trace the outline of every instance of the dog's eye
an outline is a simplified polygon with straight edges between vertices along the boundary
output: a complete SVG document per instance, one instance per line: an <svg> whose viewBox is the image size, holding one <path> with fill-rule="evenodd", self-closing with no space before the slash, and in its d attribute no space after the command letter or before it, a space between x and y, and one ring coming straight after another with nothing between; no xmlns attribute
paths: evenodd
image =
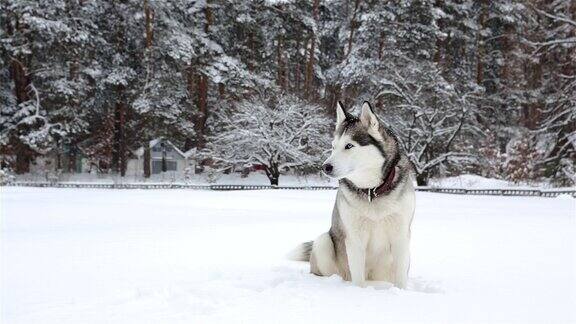
<svg viewBox="0 0 576 324"><path fill-rule="evenodd" d="M355 146L350 143L349 143L347 144L346 144L345 148L346 150L350 149L354 147Z"/></svg>

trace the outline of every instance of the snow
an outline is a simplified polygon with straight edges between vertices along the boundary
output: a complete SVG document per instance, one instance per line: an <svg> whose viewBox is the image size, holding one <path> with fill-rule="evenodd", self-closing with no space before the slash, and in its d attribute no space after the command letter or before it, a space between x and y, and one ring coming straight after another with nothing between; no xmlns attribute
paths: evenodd
<svg viewBox="0 0 576 324"><path fill-rule="evenodd" d="M430 181L430 187L449 188L483 189L497 189L514 188L519 189L523 188L528 189L553 189L554 187L552 183L534 181L530 183L513 183L515 182L500 179L488 178L472 174L465 174L457 176L432 179ZM575 187L558 187L555 189L564 190L573 190Z"/></svg>
<svg viewBox="0 0 576 324"><path fill-rule="evenodd" d="M284 260L284 255L299 243L313 238L328 229L335 191L299 191L281 190L224 192L177 190L112 190L0 187L1 237L1 323L213 323L379 322L458 323L530 322L567 323L576 319L576 200L523 197L466 196L417 192L417 207L412 233L412 263L408 290L400 290L381 283L362 289L334 277L324 278L309 274L306 264Z"/></svg>

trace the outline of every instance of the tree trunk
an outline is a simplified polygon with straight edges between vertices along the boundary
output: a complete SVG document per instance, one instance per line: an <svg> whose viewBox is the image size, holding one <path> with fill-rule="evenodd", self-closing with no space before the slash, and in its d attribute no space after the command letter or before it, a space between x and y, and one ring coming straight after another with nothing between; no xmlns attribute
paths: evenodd
<svg viewBox="0 0 576 324"><path fill-rule="evenodd" d="M208 115L207 107L208 87L208 77L202 74L199 76L198 89L198 108L199 112L196 125L196 147L200 149L205 147L205 134L206 122Z"/></svg>
<svg viewBox="0 0 576 324"><path fill-rule="evenodd" d="M306 68L305 81L305 94L308 98L312 97L314 92L313 85L315 58L316 35L313 30L310 36L310 43L308 59ZM319 0L313 0L313 18L316 23L318 19Z"/></svg>
<svg viewBox="0 0 576 324"><path fill-rule="evenodd" d="M513 86L511 86L513 78L511 78L511 71L510 66L515 62L512 62L513 55L511 54L514 45L512 39L514 31L514 27L509 24L504 27L504 33L501 38L501 47L502 49L504 62L503 62L500 73L500 78L499 83L507 90L501 89L498 91L503 92L508 90L512 90Z"/></svg>
<svg viewBox="0 0 576 324"><path fill-rule="evenodd" d="M301 88L301 72L302 66L301 66L304 59L302 55L300 55L300 49L302 45L302 36L299 32L296 39L296 49L295 66L293 70L294 76L294 83L293 88L295 92L299 92Z"/></svg>
<svg viewBox="0 0 576 324"><path fill-rule="evenodd" d="M285 90L286 86L286 71L285 64L283 58L283 40L282 36L279 36L277 42L277 72L277 80L278 84L282 90Z"/></svg>
<svg viewBox="0 0 576 324"><path fill-rule="evenodd" d="M152 73L152 49L154 38L154 10L150 6L148 0L144 0L145 33L145 48L144 55L146 67L146 83L144 87L144 91L147 91L148 86ZM151 135L148 130L148 127L150 123L149 117L146 113L142 118L142 129L144 132L142 147L144 148L143 157L143 174L145 178L150 178L151 174L151 151L150 147Z"/></svg>
<svg viewBox="0 0 576 324"><path fill-rule="evenodd" d="M28 93L28 87L30 84L30 79L26 68L20 60L12 58L11 63L11 75L14 82L14 91L16 99L17 104L28 101L30 99Z"/></svg>
<svg viewBox="0 0 576 324"><path fill-rule="evenodd" d="M378 60L382 62L384 50L385 44L385 36L384 32L381 32L379 37L378 54Z"/></svg>
<svg viewBox="0 0 576 324"><path fill-rule="evenodd" d="M125 117L126 111L125 113L124 92L124 87L121 85L117 87L117 101L115 105L114 122L114 147L112 161L112 166L115 171L121 174L122 177L125 176L126 166L126 150L125 127L126 122Z"/></svg>
<svg viewBox="0 0 576 324"><path fill-rule="evenodd" d="M198 116L196 119L195 128L196 126L196 147L200 149L204 148L206 143L205 134L206 127L206 123L208 116L207 99L208 101L208 89L209 91L208 82L209 80L207 75L200 73L198 77ZM210 34L210 27L213 21L213 17L209 2L211 2L207 0L204 9L205 18L204 31L206 34Z"/></svg>
<svg viewBox="0 0 576 324"><path fill-rule="evenodd" d="M146 49L150 49L152 47L153 39L153 28L152 23L154 15L154 11L150 8L148 1L149 0L144 0L145 25L145 33Z"/></svg>
<svg viewBox="0 0 576 324"><path fill-rule="evenodd" d="M70 173L74 173L76 172L76 168L77 152L75 142L74 144L73 142L69 144L68 156L68 160L67 171Z"/></svg>
<svg viewBox="0 0 576 324"><path fill-rule="evenodd" d="M530 101L523 106L523 122L524 126L532 130L536 129L540 123L542 107L544 106L542 97L538 96L530 99ZM538 89L542 88L542 76L543 72L542 61L540 60L532 64L532 60L528 60L525 64L529 68L525 70L528 85L528 89L533 91L534 93L538 93Z"/></svg>
<svg viewBox="0 0 576 324"><path fill-rule="evenodd" d="M125 135L126 119L125 86L121 84L117 84L115 89L116 91L116 101L114 105L113 125L114 129L112 160L111 162L113 171L119 173L123 177L125 176L126 166L126 144ZM115 34L116 50L119 54L124 54L126 50L125 36L126 34L125 25L120 24L117 29Z"/></svg>
<svg viewBox="0 0 576 324"><path fill-rule="evenodd" d="M151 174L151 152L150 145L149 143L145 143L144 148L143 161L143 165L144 177L146 178L150 178Z"/></svg>
<svg viewBox="0 0 576 324"><path fill-rule="evenodd" d="M226 93L226 89L224 83L218 83L218 91L219 99L224 100L225 100Z"/></svg>
<svg viewBox="0 0 576 324"><path fill-rule="evenodd" d="M428 172L424 172L419 174L418 174L416 178L418 187L419 186L428 186L429 176Z"/></svg>
<svg viewBox="0 0 576 324"><path fill-rule="evenodd" d="M250 30L247 37L248 48L253 50L249 52L248 53L247 55L248 59L246 63L248 71L253 72L255 67L252 62L255 62L257 57L261 56L257 55L254 43L254 36L252 31Z"/></svg>
<svg viewBox="0 0 576 324"><path fill-rule="evenodd" d="M196 77L191 63L186 69L187 88L188 94L188 98L190 98L190 106L193 107L196 105L194 98L196 93L196 85L195 81ZM192 137L187 136L185 140L184 150L187 151L194 147L194 141ZM195 119L193 118L192 122L196 125Z"/></svg>
<svg viewBox="0 0 576 324"><path fill-rule="evenodd" d="M194 146L194 142L192 138L188 137L187 137L184 142L184 152L185 152L193 148Z"/></svg>
<svg viewBox="0 0 576 324"><path fill-rule="evenodd" d="M30 164L33 155L30 149L18 139L15 139L15 149L16 161L14 171L18 174L22 174L30 172Z"/></svg>
<svg viewBox="0 0 576 324"><path fill-rule="evenodd" d="M55 166L54 171L57 171L61 169L62 167L62 153L63 149L62 146L61 141L57 141L56 144L56 148L55 152L56 162Z"/></svg>
<svg viewBox="0 0 576 324"><path fill-rule="evenodd" d="M326 93L325 97L327 102L328 115L336 116L336 105L338 101L341 97L341 87L337 84L330 84L326 86Z"/></svg>
<svg viewBox="0 0 576 324"><path fill-rule="evenodd" d="M16 99L18 104L29 100L28 89L31 80L27 70L24 57L21 55L17 57L11 57L10 64L10 74L14 82L14 91ZM16 16L14 27L13 29L11 22L6 22L6 31L9 36L14 36L15 33L20 33L21 27L20 23L17 17Z"/></svg>
<svg viewBox="0 0 576 324"><path fill-rule="evenodd" d="M280 175L278 167L276 164L272 164L271 166L265 166L265 172L269 180L271 185L276 186L279 184L279 177Z"/></svg>
<svg viewBox="0 0 576 324"><path fill-rule="evenodd" d="M440 65L442 58L442 50L444 46L444 41L442 38L441 33L438 33L436 36L435 52L434 54L433 61L438 65ZM438 19L436 23L440 32L442 32L444 28L444 21L441 17L440 19ZM434 5L438 10L442 10L442 7L443 1L439 0L436 0Z"/></svg>
<svg viewBox="0 0 576 324"><path fill-rule="evenodd" d="M14 83L14 94L16 98L16 104L20 104L29 100L28 87L30 84L30 76L26 67L24 58L21 56L19 57L12 57L10 61L10 76ZM29 172L30 164L33 156L33 152L20 139L17 134L11 137L12 148L13 147L16 158L14 170L17 174L21 174ZM13 36L16 32L20 32L21 26L17 17L13 28L10 22L6 22L6 31L9 36Z"/></svg>
<svg viewBox="0 0 576 324"><path fill-rule="evenodd" d="M315 58L314 60L315 46L316 42L314 33L312 33L310 37L310 45L307 66L306 65L305 84L305 97L311 97L313 93L313 74L314 66Z"/></svg>
<svg viewBox="0 0 576 324"><path fill-rule="evenodd" d="M360 3L360 0L355 0L355 2L353 14L352 18L350 22L350 32L348 42L348 48L344 58L346 58L350 55L352 48L352 47L355 31L359 24L356 19Z"/></svg>
<svg viewBox="0 0 576 324"><path fill-rule="evenodd" d="M478 85L482 85L484 80L484 56L485 46L483 37L482 33L485 27L486 21L488 17L488 10L489 0L481 0L481 11L478 17L478 26L479 26L477 34L476 45L477 50L476 51L476 82Z"/></svg>
<svg viewBox="0 0 576 324"><path fill-rule="evenodd" d="M30 78L22 62L13 58L11 64L10 74L14 83L14 94L16 97L16 104L20 104L29 100L28 87L30 84ZM22 142L18 136L14 136L13 140L15 148L14 152L16 155L16 164L14 170L17 174L26 173L30 171L30 162L32 161L33 153L27 145Z"/></svg>
<svg viewBox="0 0 576 324"><path fill-rule="evenodd" d="M274 186L277 186L279 183L279 175L274 175L276 176L269 176L270 184Z"/></svg>
<svg viewBox="0 0 576 324"><path fill-rule="evenodd" d="M204 31L205 33L209 33L209 30L213 20L212 12L210 8L210 0L206 0L206 4L204 8L204 10L206 22L204 26Z"/></svg>
<svg viewBox="0 0 576 324"><path fill-rule="evenodd" d="M154 13L153 9L149 5L148 0L144 0L144 4L145 30L145 41L144 60L144 64L146 68L146 76L144 88L144 91L146 91L152 74L151 63L152 65L152 48L154 36L153 29L153 25Z"/></svg>

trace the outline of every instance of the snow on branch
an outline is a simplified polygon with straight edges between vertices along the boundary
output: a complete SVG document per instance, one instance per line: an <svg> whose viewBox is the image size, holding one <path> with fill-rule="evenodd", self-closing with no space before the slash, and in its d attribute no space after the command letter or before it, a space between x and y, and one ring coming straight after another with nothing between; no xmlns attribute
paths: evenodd
<svg viewBox="0 0 576 324"><path fill-rule="evenodd" d="M554 20L563 22L571 25L575 27L576 27L576 21L563 16L562 16L551 14L547 12L537 8L531 5L528 5L532 10L542 15Z"/></svg>
<svg viewBox="0 0 576 324"><path fill-rule="evenodd" d="M205 152L206 156L220 164L242 167L262 167L270 179L272 183L277 182L280 173L291 168L318 166L322 161L323 152L330 146L328 140L330 120L321 114L321 109L294 96L288 95L282 95L277 97L265 98L261 96L241 102L235 107L229 111L221 111L216 114L223 127L211 137L210 143Z"/></svg>

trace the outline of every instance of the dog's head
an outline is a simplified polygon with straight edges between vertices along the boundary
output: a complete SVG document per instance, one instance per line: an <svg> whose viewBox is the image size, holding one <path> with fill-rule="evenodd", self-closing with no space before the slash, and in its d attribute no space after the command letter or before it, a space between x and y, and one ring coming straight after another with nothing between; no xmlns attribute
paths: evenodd
<svg viewBox="0 0 576 324"><path fill-rule="evenodd" d="M368 102L363 103L360 116L356 117L346 112L340 102L336 106L337 116L336 127L332 144L332 151L330 157L323 163L323 171L327 176L338 179L347 178L358 184L381 180L386 168L398 154L395 136L381 124Z"/></svg>

